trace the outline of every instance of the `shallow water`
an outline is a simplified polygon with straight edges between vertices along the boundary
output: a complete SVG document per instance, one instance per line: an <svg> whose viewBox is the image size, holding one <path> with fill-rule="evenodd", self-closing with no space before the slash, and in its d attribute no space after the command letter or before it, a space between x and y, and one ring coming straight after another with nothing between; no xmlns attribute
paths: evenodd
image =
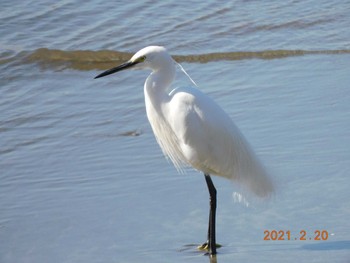
<svg viewBox="0 0 350 263"><path fill-rule="evenodd" d="M142 86L147 73L131 71L98 80L92 80L100 71L128 58L135 51L149 44L165 45L177 58L203 91L215 99L235 121L274 176L279 186L276 196L266 204L252 200L249 206L234 201L234 192L239 189L224 179L212 178L218 190L217 239L224 246L218 250L217 262L346 262L350 260L350 245L348 173L350 166L349 134L350 122L350 82L349 3L345 1L270 1L262 3L255 1L235 1L225 4L164 2L156 4L151 2L118 4L99 1L60 1L53 4L31 0L24 6L22 1L4 1L0 10L0 87L0 262L208 262L209 258L196 250L194 245L204 241L207 227L208 197L203 175L189 169L186 174L178 174L162 155L145 116ZM291 230L292 241L264 241L264 230ZM314 241L314 230L328 230L329 236L327 241ZM307 231L307 240L298 240L301 230ZM183 77L176 84L189 84Z"/></svg>

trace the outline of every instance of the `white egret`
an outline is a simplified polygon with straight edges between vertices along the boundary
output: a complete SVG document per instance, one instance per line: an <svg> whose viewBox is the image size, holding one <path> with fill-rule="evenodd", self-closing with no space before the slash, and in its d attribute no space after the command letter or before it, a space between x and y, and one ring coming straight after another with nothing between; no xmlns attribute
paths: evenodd
<svg viewBox="0 0 350 263"><path fill-rule="evenodd" d="M200 247L208 250L210 255L216 255L215 219L216 209L216 190L210 176L215 175L230 179L244 186L260 197L268 196L274 189L273 184L261 163L256 157L246 140L230 118L214 101L195 87L177 88L167 92L175 77L176 63L163 47L157 46L149 46L138 51L129 61L102 73L94 78L99 78L128 68L141 69L148 69L152 71L146 80L144 86L144 93L147 116L157 140L164 154L169 157L178 170L186 166L190 166L204 173L210 196L210 209L207 241Z"/></svg>

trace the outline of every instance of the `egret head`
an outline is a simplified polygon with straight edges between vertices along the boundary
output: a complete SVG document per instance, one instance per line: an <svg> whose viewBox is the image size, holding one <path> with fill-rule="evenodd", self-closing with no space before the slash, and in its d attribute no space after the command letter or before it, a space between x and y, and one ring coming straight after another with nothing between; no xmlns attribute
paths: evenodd
<svg viewBox="0 0 350 263"><path fill-rule="evenodd" d="M98 78L106 76L128 68L135 69L150 69L155 71L170 64L174 64L173 60L164 47L158 46L149 46L142 49L132 56L132 58L126 62L118 66L103 72L94 78Z"/></svg>

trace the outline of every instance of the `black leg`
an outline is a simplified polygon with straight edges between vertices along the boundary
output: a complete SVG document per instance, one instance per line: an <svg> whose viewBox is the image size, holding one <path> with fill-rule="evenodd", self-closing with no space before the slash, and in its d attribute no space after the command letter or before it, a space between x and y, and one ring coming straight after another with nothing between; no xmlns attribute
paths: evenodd
<svg viewBox="0 0 350 263"><path fill-rule="evenodd" d="M209 174L205 174L205 177L209 192L210 196L210 211L209 215L208 234L208 238L207 242L210 256L211 255L215 255L216 253L216 233L215 229L216 221L216 202L217 204L216 195L216 189L213 183Z"/></svg>

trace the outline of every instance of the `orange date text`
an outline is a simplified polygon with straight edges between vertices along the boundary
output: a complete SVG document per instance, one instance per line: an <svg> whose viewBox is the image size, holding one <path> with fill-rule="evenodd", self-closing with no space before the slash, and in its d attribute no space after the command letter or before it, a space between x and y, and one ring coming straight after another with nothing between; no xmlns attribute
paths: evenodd
<svg viewBox="0 0 350 263"><path fill-rule="evenodd" d="M301 230L298 232L292 233L292 231L288 230L265 230L264 232L264 236L263 240L271 241L297 240L304 241L309 240L320 241L324 241L328 239L328 231L324 230L319 230L311 231Z"/></svg>

